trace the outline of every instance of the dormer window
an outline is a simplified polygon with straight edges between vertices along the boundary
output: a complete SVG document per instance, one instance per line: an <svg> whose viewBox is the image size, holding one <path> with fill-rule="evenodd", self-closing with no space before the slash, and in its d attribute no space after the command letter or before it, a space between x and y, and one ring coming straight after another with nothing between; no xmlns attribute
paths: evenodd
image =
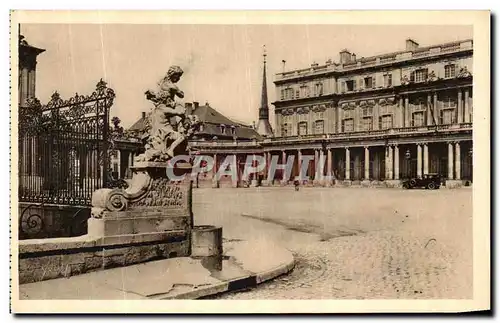
<svg viewBox="0 0 500 323"><path fill-rule="evenodd" d="M421 68L423 69L419 69L411 73L410 79L411 81L416 83L423 82L427 81L428 75L428 69L426 68Z"/></svg>
<svg viewBox="0 0 500 323"><path fill-rule="evenodd" d="M449 64L445 66L445 78L452 78L456 76L456 65L454 64Z"/></svg>
<svg viewBox="0 0 500 323"><path fill-rule="evenodd" d="M316 84L315 85L315 96L319 96L323 95L323 85L322 83L318 83Z"/></svg>
<svg viewBox="0 0 500 323"><path fill-rule="evenodd" d="M222 124L220 125L221 133L224 134L225 134L225 132L226 128L225 130L226 126Z"/></svg>
<svg viewBox="0 0 500 323"><path fill-rule="evenodd" d="M374 87L373 77L365 77L364 80L364 88L366 89L370 89Z"/></svg>
<svg viewBox="0 0 500 323"><path fill-rule="evenodd" d="M236 130L235 126L231 126L231 135L235 135L235 130Z"/></svg>
<svg viewBox="0 0 500 323"><path fill-rule="evenodd" d="M356 87L355 85L355 81L353 80L349 80L345 82L346 86L348 92L354 91Z"/></svg>

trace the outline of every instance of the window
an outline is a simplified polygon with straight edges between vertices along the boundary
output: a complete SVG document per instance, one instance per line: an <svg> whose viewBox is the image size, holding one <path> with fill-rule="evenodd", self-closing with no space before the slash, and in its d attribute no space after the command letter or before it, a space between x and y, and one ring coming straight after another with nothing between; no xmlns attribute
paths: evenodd
<svg viewBox="0 0 500 323"><path fill-rule="evenodd" d="M393 120L392 115L384 115L379 118L379 128L383 130L385 129L389 129L393 127Z"/></svg>
<svg viewBox="0 0 500 323"><path fill-rule="evenodd" d="M297 89L295 92L295 97L297 100L300 96L300 91Z"/></svg>
<svg viewBox="0 0 500 323"><path fill-rule="evenodd" d="M373 107L369 106L371 107L362 107L362 116L365 117L372 116L373 112Z"/></svg>
<svg viewBox="0 0 500 323"><path fill-rule="evenodd" d="M282 100L288 100L293 99L294 90L291 88L287 88L283 90L282 91Z"/></svg>
<svg viewBox="0 0 500 323"><path fill-rule="evenodd" d="M343 109L343 117L344 119L348 119L350 118L354 119L354 109Z"/></svg>
<svg viewBox="0 0 500 323"><path fill-rule="evenodd" d="M304 98L305 97L309 97L310 95L309 87L306 85L304 85L300 87L300 97Z"/></svg>
<svg viewBox="0 0 500 323"><path fill-rule="evenodd" d="M298 121L301 122L307 122L308 118L308 114L298 114Z"/></svg>
<svg viewBox="0 0 500 323"><path fill-rule="evenodd" d="M231 129L231 134L234 135L235 135L235 130L236 130L235 126L232 126Z"/></svg>
<svg viewBox="0 0 500 323"><path fill-rule="evenodd" d="M420 112L416 112L412 113L412 125L413 127L424 126L424 112L422 111L418 111Z"/></svg>
<svg viewBox="0 0 500 323"><path fill-rule="evenodd" d="M286 124L283 124L282 129L282 136L288 136L292 135L292 124L288 123L284 123Z"/></svg>
<svg viewBox="0 0 500 323"><path fill-rule="evenodd" d="M425 111L427 108L427 104L425 100L426 99L419 98L412 103L414 112L415 111L421 111L419 110Z"/></svg>
<svg viewBox="0 0 500 323"><path fill-rule="evenodd" d="M323 119L324 119L324 112L315 112L313 115L314 120Z"/></svg>
<svg viewBox="0 0 500 323"><path fill-rule="evenodd" d="M315 86L315 96L319 96L323 95L323 84L321 83L317 83Z"/></svg>
<svg viewBox="0 0 500 323"><path fill-rule="evenodd" d="M356 86L355 87L355 82L354 80L350 80L345 82L347 89L348 93L350 91L354 91Z"/></svg>
<svg viewBox="0 0 500 323"><path fill-rule="evenodd" d="M299 122L298 125L298 134L299 136L303 135L307 135L307 122Z"/></svg>
<svg viewBox="0 0 500 323"><path fill-rule="evenodd" d="M344 119L342 122L342 132L353 132L354 130L354 119L352 118L348 119Z"/></svg>
<svg viewBox="0 0 500 323"><path fill-rule="evenodd" d="M456 106L456 101L451 97L447 97L442 101L443 103L443 107L444 109L449 108L455 108Z"/></svg>
<svg viewBox="0 0 500 323"><path fill-rule="evenodd" d="M364 87L365 89L369 89L373 88L373 77L367 77L365 78L364 79Z"/></svg>
<svg viewBox="0 0 500 323"><path fill-rule="evenodd" d="M384 77L384 87L391 87L392 85L392 74L385 74Z"/></svg>
<svg viewBox="0 0 500 323"><path fill-rule="evenodd" d="M439 123L444 124L452 124L456 122L455 119L455 110L453 109L445 109L440 111L441 115L440 116L441 122Z"/></svg>
<svg viewBox="0 0 500 323"><path fill-rule="evenodd" d="M113 163L113 172L117 174L118 174L118 163Z"/></svg>
<svg viewBox="0 0 500 323"><path fill-rule="evenodd" d="M456 65L454 64L449 64L445 66L445 78L451 78L456 76Z"/></svg>
<svg viewBox="0 0 500 323"><path fill-rule="evenodd" d="M324 121L322 120L317 120L316 122L315 120L315 124L314 133L317 134L323 134L324 132Z"/></svg>
<svg viewBox="0 0 500 323"><path fill-rule="evenodd" d="M428 69L424 68L426 69L420 69L415 71L411 73L411 81L418 83L419 82L424 82L427 80L428 76Z"/></svg>
<svg viewBox="0 0 500 323"><path fill-rule="evenodd" d="M373 129L373 121L372 117L363 117L362 122L362 129L365 131L369 131Z"/></svg>
<svg viewBox="0 0 500 323"><path fill-rule="evenodd" d="M392 106L386 105L384 105L379 107L379 114L381 115L392 114Z"/></svg>
<svg viewBox="0 0 500 323"><path fill-rule="evenodd" d="M220 125L221 133L224 134L225 134L225 125Z"/></svg>

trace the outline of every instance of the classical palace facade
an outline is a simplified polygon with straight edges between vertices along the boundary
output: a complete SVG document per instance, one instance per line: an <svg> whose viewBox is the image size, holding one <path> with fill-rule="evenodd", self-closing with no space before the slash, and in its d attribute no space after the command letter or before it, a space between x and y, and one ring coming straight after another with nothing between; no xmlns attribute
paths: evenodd
<svg viewBox="0 0 500 323"><path fill-rule="evenodd" d="M276 173L273 178L266 178L266 171L261 172L259 184L268 185L282 185L293 182L300 170L300 156L313 155L314 159L309 165L305 184L322 185L380 184L388 186L399 186L401 179L409 177L421 177L427 174L437 173L444 177L448 188L472 183L472 142L473 88L472 84L473 40L467 40L422 47L413 40L407 39L405 50L366 58L359 58L347 50L341 50L339 62L328 61L322 65L314 63L310 67L276 74L274 81L277 99L273 104L275 108L275 130L257 126L260 137L249 141L198 140L190 143L202 154L208 154L214 157L218 167L229 154L237 160L240 175L249 155L260 155L269 160L276 154L280 164L285 164L288 156L295 156L293 170L290 178L283 178L283 173ZM268 118L268 109L264 58L263 87L262 101L259 111L259 120ZM241 186L239 178L232 181L231 186ZM322 168L317 166L322 157L326 161ZM218 187L223 184L212 180L212 186ZM205 179L210 180L213 176L206 174Z"/></svg>

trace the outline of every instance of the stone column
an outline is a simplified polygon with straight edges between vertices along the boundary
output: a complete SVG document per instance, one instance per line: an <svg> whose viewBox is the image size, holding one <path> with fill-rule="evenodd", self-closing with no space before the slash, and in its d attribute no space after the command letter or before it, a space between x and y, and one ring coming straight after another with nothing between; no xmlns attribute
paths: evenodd
<svg viewBox="0 0 500 323"><path fill-rule="evenodd" d="M36 81L36 69L35 69L28 71L28 78L29 82L28 91L28 97L35 97Z"/></svg>
<svg viewBox="0 0 500 323"><path fill-rule="evenodd" d="M456 180L460 180L461 178L461 157L460 144L458 141L455 145L455 178Z"/></svg>
<svg viewBox="0 0 500 323"><path fill-rule="evenodd" d="M395 180L399 180L399 149L398 145L395 145L394 148L394 178Z"/></svg>
<svg viewBox="0 0 500 323"><path fill-rule="evenodd" d="M286 150L282 150L282 160L281 165L286 164L287 160ZM284 177L286 172L285 171L283 168L282 173L282 177L281 182L282 184L286 184L289 179Z"/></svg>
<svg viewBox="0 0 500 323"><path fill-rule="evenodd" d="M410 120L411 115L409 107L409 100L408 96L405 96L404 102L405 109L405 113L406 125L407 127L411 127L411 118Z"/></svg>
<svg viewBox="0 0 500 323"><path fill-rule="evenodd" d="M319 170L319 150L315 149L314 152L315 155L314 160L314 181L316 181L320 179Z"/></svg>
<svg viewBox="0 0 500 323"><path fill-rule="evenodd" d="M324 180L324 153L323 149L320 149L319 154L319 180Z"/></svg>
<svg viewBox="0 0 500 323"><path fill-rule="evenodd" d="M340 105L338 105L337 108L337 116L336 120L337 124L337 128L336 133L341 133L342 127L341 129L342 121L342 109Z"/></svg>
<svg viewBox="0 0 500 323"><path fill-rule="evenodd" d="M233 177L231 180L232 180L232 186L233 188L237 188L238 187L239 177L239 168L237 156L236 154L233 154L233 164L234 164L236 168L235 172L236 178Z"/></svg>
<svg viewBox="0 0 500 323"><path fill-rule="evenodd" d="M217 169L218 171L217 162L217 155L216 152L213 156L213 161L212 176L212 187L215 188L219 188L219 180L217 177Z"/></svg>
<svg viewBox="0 0 500 323"><path fill-rule="evenodd" d="M420 178L422 177L422 144L417 144L417 177Z"/></svg>
<svg viewBox="0 0 500 323"><path fill-rule="evenodd" d="M454 162L453 153L453 145L450 141L448 144L448 179L451 180L453 179L453 166Z"/></svg>
<svg viewBox="0 0 500 323"><path fill-rule="evenodd" d="M427 106L426 113L427 125L430 126L433 124L433 115L430 114L432 113L431 106L431 96L430 92L427 96Z"/></svg>
<svg viewBox="0 0 500 323"><path fill-rule="evenodd" d="M403 99L401 96L399 99L399 106L401 113L401 122L400 127L406 127L406 112ZM378 120L377 121L378 123Z"/></svg>
<svg viewBox="0 0 500 323"><path fill-rule="evenodd" d="M257 179L259 175L259 173L253 173L252 175L252 179L250 183L250 184L252 187L256 187L257 185ZM252 155L252 162L251 166L253 167L256 159L256 156L254 152ZM250 165L245 165L245 167L248 167Z"/></svg>
<svg viewBox="0 0 500 323"><path fill-rule="evenodd" d="M302 154L300 149L298 149L297 152L297 159L298 171L298 175L300 179L301 181L303 176L302 171Z"/></svg>
<svg viewBox="0 0 500 323"><path fill-rule="evenodd" d="M29 88L28 83L28 70L27 68L23 68L21 71L21 86L20 91L21 91L20 95L19 102L21 106L25 106L25 102L28 97L28 92Z"/></svg>
<svg viewBox="0 0 500 323"><path fill-rule="evenodd" d="M437 126L439 123L438 113L437 98L437 94L438 93L434 92L433 97L433 109L434 119Z"/></svg>
<svg viewBox="0 0 500 323"><path fill-rule="evenodd" d="M345 180L350 180L350 152L348 147L346 147L345 150L346 151L345 156L345 164L346 162L345 169Z"/></svg>
<svg viewBox="0 0 500 323"><path fill-rule="evenodd" d="M463 116L462 93L461 89L458 89L458 93L457 110L457 114L458 114L457 118L457 122L458 124L463 123Z"/></svg>
<svg viewBox="0 0 500 323"><path fill-rule="evenodd" d="M121 178L121 165L122 151L118 149L117 152L117 156L116 160L117 166L117 178Z"/></svg>
<svg viewBox="0 0 500 323"><path fill-rule="evenodd" d="M264 178L266 182L263 184L267 185L271 185L269 184L275 179L269 177L269 168L272 157L272 152L265 152L264 154L265 158L265 162L266 164L264 170Z"/></svg>
<svg viewBox="0 0 500 323"><path fill-rule="evenodd" d="M426 142L423 146L423 174L426 175L429 173L429 160L428 145Z"/></svg>
<svg viewBox="0 0 500 323"><path fill-rule="evenodd" d="M329 177L333 176L332 175L332 152L330 148L328 148L327 151L327 168L326 175Z"/></svg>
<svg viewBox="0 0 500 323"><path fill-rule="evenodd" d="M388 179L391 180L393 179L393 148L392 146L388 146L388 150L389 154L388 159Z"/></svg>
<svg viewBox="0 0 500 323"><path fill-rule="evenodd" d="M367 181L371 180L370 179L369 173L370 169L369 170L370 165L369 152L369 147L367 146L364 147L365 151L364 163L365 167L364 174L364 179Z"/></svg>
<svg viewBox="0 0 500 323"><path fill-rule="evenodd" d="M469 91L467 88L464 92L464 123L469 123L470 121L469 101Z"/></svg>

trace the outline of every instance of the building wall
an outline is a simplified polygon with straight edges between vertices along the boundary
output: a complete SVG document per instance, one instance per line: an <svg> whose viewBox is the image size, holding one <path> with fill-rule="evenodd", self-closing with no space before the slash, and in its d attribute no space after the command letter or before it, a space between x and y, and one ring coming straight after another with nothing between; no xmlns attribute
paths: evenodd
<svg viewBox="0 0 500 323"><path fill-rule="evenodd" d="M278 95L276 106L277 137L296 136L305 132L309 135L314 133L314 122L320 118L313 111L315 106L325 104L330 108L324 114L324 133L335 133L342 132L342 120L353 119L353 126L345 127L351 131L360 131L365 130L362 123L363 111L367 117L367 109L362 107L368 102L373 108L370 114L373 118L372 130L379 129L379 116L392 115L392 127L409 127L419 122L412 122L412 116L420 117L419 110L424 114L424 124L428 125L432 124L431 106L436 105L436 121L442 121L441 110L450 108L450 104L455 105L456 109L454 123L470 122L472 107L472 83L466 88L455 86L453 82L464 68L472 75L472 41L464 41L451 45L440 45L418 52L410 52L395 54L394 64L384 64L384 58L377 57L366 61L358 61L332 70L324 75L315 75L315 69L295 71L294 77L289 81L279 79L275 82ZM406 80L417 86L431 82L425 89L412 91L402 87ZM299 132L300 126L304 127L307 122L307 130ZM389 103L380 101L389 97L393 101ZM408 108L405 99L401 95L408 95ZM437 100L435 101L433 91L437 91ZM465 115L465 105L470 114ZM288 132L283 130L288 123ZM432 83L438 81L434 89ZM426 69L426 73L418 72Z"/></svg>

